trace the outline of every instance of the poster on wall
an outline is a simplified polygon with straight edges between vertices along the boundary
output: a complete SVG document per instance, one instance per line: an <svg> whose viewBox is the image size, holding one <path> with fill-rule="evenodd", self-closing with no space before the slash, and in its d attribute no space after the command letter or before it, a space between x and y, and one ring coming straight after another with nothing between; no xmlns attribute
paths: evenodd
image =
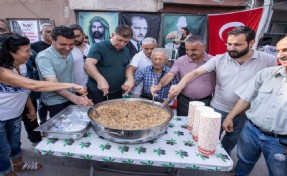
<svg viewBox="0 0 287 176"><path fill-rule="evenodd" d="M118 13L108 12L79 12L78 19L79 25L81 25L83 29L85 34L89 37L89 43L91 44L100 42L100 41L109 39L114 31L118 24Z"/></svg>
<svg viewBox="0 0 287 176"><path fill-rule="evenodd" d="M21 27L21 30L26 37L29 38L29 39L31 43L35 42L39 40L38 21L36 20L17 20L17 24L18 22L20 29Z"/></svg>
<svg viewBox="0 0 287 176"><path fill-rule="evenodd" d="M203 15L200 16L196 15L176 14L164 14L163 19L162 37L163 47L167 48L176 49L177 49L178 45L174 44L173 40L174 41L178 41L180 39L181 35L181 28L183 27L187 27L191 35L197 35L206 36L207 18L207 16Z"/></svg>
<svg viewBox="0 0 287 176"><path fill-rule="evenodd" d="M160 28L161 16L159 15L153 14L133 13L121 13L120 15L119 24L125 24L131 27L133 31L133 35L131 40L130 41L127 45L128 49L129 47L131 57L133 57L136 53L140 51L141 47L141 42L144 38L148 37L152 37L158 41L159 32Z"/></svg>

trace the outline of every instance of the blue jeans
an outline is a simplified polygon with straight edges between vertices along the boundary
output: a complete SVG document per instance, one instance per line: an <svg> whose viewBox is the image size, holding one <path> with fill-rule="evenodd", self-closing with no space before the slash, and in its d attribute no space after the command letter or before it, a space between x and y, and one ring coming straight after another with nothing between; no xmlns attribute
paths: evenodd
<svg viewBox="0 0 287 176"><path fill-rule="evenodd" d="M248 121L247 121L243 129L238 142L237 151L238 161L235 170L236 176L248 176L263 152L264 157L269 171L269 176L287 176L287 161L278 161L274 159L274 154L281 154L286 153L287 147L283 146L280 142L286 144L287 144L287 138L277 138L270 136L264 134L255 127Z"/></svg>
<svg viewBox="0 0 287 176"><path fill-rule="evenodd" d="M233 123L233 132L226 132L226 133L221 142L224 149L225 149L229 156L231 155L231 152L236 145L237 145L238 139L240 135L242 129L247 119L245 114L243 115L239 115L234 118ZM214 110L222 115L221 123L222 122L223 122L225 118L228 114L228 113L214 108ZM220 134L222 134L223 130L222 126L221 129Z"/></svg>
<svg viewBox="0 0 287 176"><path fill-rule="evenodd" d="M21 129L21 116L16 118L4 121L0 121L0 168L0 172L4 174L4 175L9 173L12 169L10 161L10 156L12 160L17 159L21 157L20 139Z"/></svg>

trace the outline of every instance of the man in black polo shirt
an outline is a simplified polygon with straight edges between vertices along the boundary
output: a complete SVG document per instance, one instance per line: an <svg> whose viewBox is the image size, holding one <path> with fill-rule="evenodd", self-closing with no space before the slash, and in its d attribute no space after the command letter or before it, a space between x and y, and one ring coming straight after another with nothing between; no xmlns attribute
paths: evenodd
<svg viewBox="0 0 287 176"><path fill-rule="evenodd" d="M110 99L122 98L122 91L121 87L127 79L125 75L126 67L128 66L130 58L128 48L125 47L127 43L128 43L132 36L132 30L129 26L125 25L120 25L115 29L115 33L112 33L111 39L100 42L92 45L89 51L84 67L89 76L87 84L88 92L88 97L93 100L94 104Z"/></svg>

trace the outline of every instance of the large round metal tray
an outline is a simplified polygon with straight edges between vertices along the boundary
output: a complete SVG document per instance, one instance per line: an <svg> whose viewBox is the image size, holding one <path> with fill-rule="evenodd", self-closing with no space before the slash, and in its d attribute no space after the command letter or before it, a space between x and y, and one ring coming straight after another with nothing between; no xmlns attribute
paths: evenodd
<svg viewBox="0 0 287 176"><path fill-rule="evenodd" d="M150 128L142 129L134 129L136 130L130 129L126 130L118 129L107 127L101 124L96 122L92 117L91 112L93 111L93 107L88 110L88 115L91 120L91 123L96 133L101 136L110 141L118 143L132 144L143 143L157 138L163 134L167 129L169 121L171 120L173 116L173 112L169 107L165 106L162 108L167 111L170 115L169 119L165 122L156 126ZM119 99L111 100L99 103L93 106L96 108L102 105L107 104L113 102L122 102L127 101L142 102L148 104L152 104L152 101L146 99L136 98L122 98L124 99ZM156 102L155 101L154 105L160 107L162 106L162 103Z"/></svg>

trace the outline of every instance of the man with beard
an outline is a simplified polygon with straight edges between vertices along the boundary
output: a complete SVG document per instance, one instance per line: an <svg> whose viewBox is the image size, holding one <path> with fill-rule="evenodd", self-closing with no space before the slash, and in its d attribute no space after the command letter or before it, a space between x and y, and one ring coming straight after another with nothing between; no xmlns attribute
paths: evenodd
<svg viewBox="0 0 287 176"><path fill-rule="evenodd" d="M209 60L207 63L185 75L177 85L172 86L169 92L169 97L173 97L179 94L184 87L191 81L195 79L202 74L214 71L216 74L216 83L215 92L210 104L216 112L219 112L222 116L222 122L239 98L233 91L247 81L259 71L264 68L277 65L275 57L269 54L251 49L255 41L255 34L254 30L246 26L239 26L228 32L227 45L226 43L228 53L220 54ZM242 128L246 120L245 112L243 112L234 117L234 125L233 132L226 132L226 135L223 137L222 142L223 147L230 156L232 150L235 146Z"/></svg>
<svg viewBox="0 0 287 176"><path fill-rule="evenodd" d="M132 38L128 44L127 45L128 49L129 47L130 57L131 59L136 53L140 52L141 48L141 43L142 41L145 37L147 33L148 27L147 20L144 18L140 16L134 16L132 17L131 18L131 22L130 27L132 28L133 34Z"/></svg>
<svg viewBox="0 0 287 176"><path fill-rule="evenodd" d="M74 83L74 62L72 56L71 51L74 47L75 35L72 29L68 27L64 26L58 26L53 29L51 33L52 41L52 45L48 48L37 55L36 60L37 65L40 78L42 80L53 82L59 82ZM65 89L57 91L51 92L47 92L43 93L43 97L42 101L47 105L47 109L49 112L51 118L68 106L74 104L88 106L94 104L87 97L81 96L76 95L74 91L70 89Z"/></svg>
<svg viewBox="0 0 287 176"><path fill-rule="evenodd" d="M238 145L237 149L238 157L238 161L235 168L235 175L249 175L262 153L263 153L269 171L269 175L276 176L282 176L287 174L287 162L282 159L282 161L276 159L276 154L282 154L286 153L287 147L287 111L286 107L287 101L287 78L286 74L287 62L287 37L285 37L279 41L276 46L277 52L277 57L283 66L267 68L260 71L250 80L235 90L235 94L239 96L240 98L231 111L226 117L223 123L223 128L228 132L233 132L233 120L236 115L246 110L247 120L238 140Z"/></svg>
<svg viewBox="0 0 287 176"><path fill-rule="evenodd" d="M157 85L151 88L152 95L153 94L161 89L161 88L166 86L174 77L178 75L181 80L186 74L195 69L206 63L207 61L213 57L205 52L206 46L206 40L199 36L190 36L185 42L186 54L175 61L170 70L160 81ZM207 73L205 73L192 82L189 82L185 88L181 92L177 97L178 104L177 105L177 116L188 116L189 101L200 101L204 102L206 106L209 106L215 87L215 75L214 71Z"/></svg>
<svg viewBox="0 0 287 176"><path fill-rule="evenodd" d="M103 18L98 16L94 16L89 22L89 36L90 44L97 43L104 40L108 40L110 37L109 25L107 21Z"/></svg>
<svg viewBox="0 0 287 176"><path fill-rule="evenodd" d="M84 67L84 63L86 59L86 57L89 51L90 47L89 45L84 43L85 35L81 26L77 24L73 24L69 26L73 31L75 35L75 46L72 51L72 54L74 62L75 81L75 83L80 85L85 86L87 82L88 76L83 67Z"/></svg>

